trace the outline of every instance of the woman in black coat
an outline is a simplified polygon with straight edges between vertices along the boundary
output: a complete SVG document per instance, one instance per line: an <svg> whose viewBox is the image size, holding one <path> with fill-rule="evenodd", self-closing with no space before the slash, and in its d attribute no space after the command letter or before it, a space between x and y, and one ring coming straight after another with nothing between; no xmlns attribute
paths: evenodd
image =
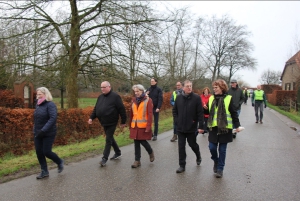
<svg viewBox="0 0 300 201"><path fill-rule="evenodd" d="M64 161L55 154L52 150L52 146L54 142L57 130L56 126L57 116L57 110L56 105L52 101L52 96L48 89L44 87L41 87L36 90L37 94L37 103L36 108L34 114L34 130L33 128L34 136L34 141L36 153L39 163L41 167L41 173L35 178L41 179L49 176L49 172L47 166L46 157L50 159L58 165L58 173L62 172L64 168Z"/></svg>
<svg viewBox="0 0 300 201"><path fill-rule="evenodd" d="M233 136L232 132L233 126L236 128L236 132L239 132L240 123L239 121L238 114L233 103L231 96L227 94L228 88L227 84L224 80L218 79L212 83L214 93L209 99L208 107L209 115L208 123L209 133L208 139L209 141L209 147L211 154L211 158L214 162L213 170L217 178L221 178L223 175L223 170L225 165L226 151L228 143L233 141Z"/></svg>

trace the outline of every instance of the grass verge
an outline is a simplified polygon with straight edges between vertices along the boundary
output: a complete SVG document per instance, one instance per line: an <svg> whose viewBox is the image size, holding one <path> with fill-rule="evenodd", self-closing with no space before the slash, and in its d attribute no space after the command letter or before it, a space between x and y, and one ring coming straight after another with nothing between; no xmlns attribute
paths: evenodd
<svg viewBox="0 0 300 201"><path fill-rule="evenodd" d="M273 104L268 103L268 107L280 113L281 114L286 116L297 123L300 124L300 117L298 113L299 112L293 111L295 112L290 112L282 110L277 106L271 105Z"/></svg>
<svg viewBox="0 0 300 201"><path fill-rule="evenodd" d="M40 171L39 165L36 156L35 151L31 151L28 154L20 156L16 156L9 154L6 155L0 159L0 183L2 183L15 179L34 174ZM83 160L88 158L97 156L101 155L105 145L105 137L102 135L95 138L92 138L83 142L62 146L57 146L53 148L53 151L59 155L59 157L63 158L66 164L71 162L75 162ZM171 109L160 112L162 113L160 114L159 129L159 134L169 130L173 129L173 120L171 112ZM133 143L133 141L129 137L129 131L127 127L123 132L119 129L116 130L116 134L115 139L120 147ZM56 165L52 161L47 159L49 169L56 168Z"/></svg>

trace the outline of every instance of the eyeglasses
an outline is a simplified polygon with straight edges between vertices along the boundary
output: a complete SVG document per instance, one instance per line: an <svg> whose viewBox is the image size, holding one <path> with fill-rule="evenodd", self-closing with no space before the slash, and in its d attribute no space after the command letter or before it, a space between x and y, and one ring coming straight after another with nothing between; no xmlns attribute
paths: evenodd
<svg viewBox="0 0 300 201"><path fill-rule="evenodd" d="M106 87L102 87L100 88L105 88L109 86L104 86Z"/></svg>

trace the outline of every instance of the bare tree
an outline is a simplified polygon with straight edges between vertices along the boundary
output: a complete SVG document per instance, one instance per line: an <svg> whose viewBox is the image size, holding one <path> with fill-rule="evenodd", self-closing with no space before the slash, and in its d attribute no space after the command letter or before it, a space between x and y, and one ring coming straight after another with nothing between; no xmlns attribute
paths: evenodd
<svg viewBox="0 0 300 201"><path fill-rule="evenodd" d="M236 57L239 58L239 68L244 67L250 67L245 65L246 56L251 50L251 46L247 39L251 33L246 30L246 26L236 25L236 22L227 15L223 15L220 19L213 15L212 18L206 19L204 21L200 21L198 27L201 32L201 36L202 40L200 41L202 48L203 53L201 54L205 63L208 67L211 72L212 76L212 80L224 76L228 62L229 55L234 55L234 49L244 56ZM242 48L246 49L243 51L239 50ZM248 55L248 59L253 60ZM237 60L235 59L235 64L237 64ZM241 61L244 60L244 62ZM230 72L233 73L233 71Z"/></svg>
<svg viewBox="0 0 300 201"><path fill-rule="evenodd" d="M113 27L116 31L118 27L136 24L150 23L159 20L148 16L146 11L144 12L135 13L136 8L147 9L147 4L143 2L135 2L133 6L131 2L123 1L102 0L98 1L84 2L84 6L81 7L82 2L75 0L70 0L66 10L70 15L66 18L60 18L60 20L55 20L49 12L48 6L55 2L29 0L27 1L1 1L0 6L1 12L0 17L5 23L5 27L11 27L12 23L33 22L39 22L40 26L38 29L42 31L49 36L55 33L55 37L51 37L38 47L34 54L46 56L47 61L47 53L49 56L54 52L56 52L63 47L65 55L60 55L60 58L50 58L48 66L53 66L58 65L62 56L67 58L65 69L67 76L65 81L69 108L74 108L78 107L78 75L80 72L92 70L91 65L96 65L97 68L102 67L112 67L104 65L107 63L107 47L103 42L107 36L104 31L105 27ZM28 38L32 37L37 30L35 26L29 26L26 31L22 31L16 34L10 34L2 39L7 39L17 37ZM22 65L33 66L40 69L45 69L43 62L35 63L31 61L32 55L28 55ZM134 13L140 16L137 20L129 15L125 16L120 12L125 10L130 13ZM61 2L62 5L67 2ZM67 32L63 31L67 28Z"/></svg>
<svg viewBox="0 0 300 201"><path fill-rule="evenodd" d="M261 76L261 80L260 78L262 84L280 84L281 82L280 80L282 72L281 71L277 71L268 69L269 70L264 71Z"/></svg>

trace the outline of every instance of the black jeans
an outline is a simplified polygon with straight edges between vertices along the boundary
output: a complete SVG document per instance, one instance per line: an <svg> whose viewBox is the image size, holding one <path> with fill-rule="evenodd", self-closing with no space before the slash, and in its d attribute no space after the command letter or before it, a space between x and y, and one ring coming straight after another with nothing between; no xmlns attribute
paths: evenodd
<svg viewBox="0 0 300 201"><path fill-rule="evenodd" d="M194 152L196 156L196 158L201 158L200 149L200 148L196 141L196 136L194 132L190 133L183 133L178 131L178 142L179 160L179 166L185 168L186 162L186 140Z"/></svg>
<svg viewBox="0 0 300 201"><path fill-rule="evenodd" d="M153 151L149 143L145 140L134 140L135 152L135 161L140 161L141 155L141 149L140 145L144 146L144 147L148 153L150 155Z"/></svg>
<svg viewBox="0 0 300 201"><path fill-rule="evenodd" d="M155 109L153 108L154 123L154 131L153 136L157 136L158 132L158 126L159 116L159 112L156 112L156 107Z"/></svg>
<svg viewBox="0 0 300 201"><path fill-rule="evenodd" d="M45 136L47 137L39 138L34 138L34 141L36 153L38 160L42 170L43 170L46 172L48 172L47 166L46 157L50 159L57 164L60 164L62 161L57 155L56 153L52 152L52 146L54 142L55 138L55 136Z"/></svg>
<svg viewBox="0 0 300 201"><path fill-rule="evenodd" d="M120 155L121 153L121 151L118 146L113 136L117 125L113 125L109 126L103 126L106 136L106 143L105 148L103 154L103 158L108 159L110 153L111 147L112 146L116 154Z"/></svg>

